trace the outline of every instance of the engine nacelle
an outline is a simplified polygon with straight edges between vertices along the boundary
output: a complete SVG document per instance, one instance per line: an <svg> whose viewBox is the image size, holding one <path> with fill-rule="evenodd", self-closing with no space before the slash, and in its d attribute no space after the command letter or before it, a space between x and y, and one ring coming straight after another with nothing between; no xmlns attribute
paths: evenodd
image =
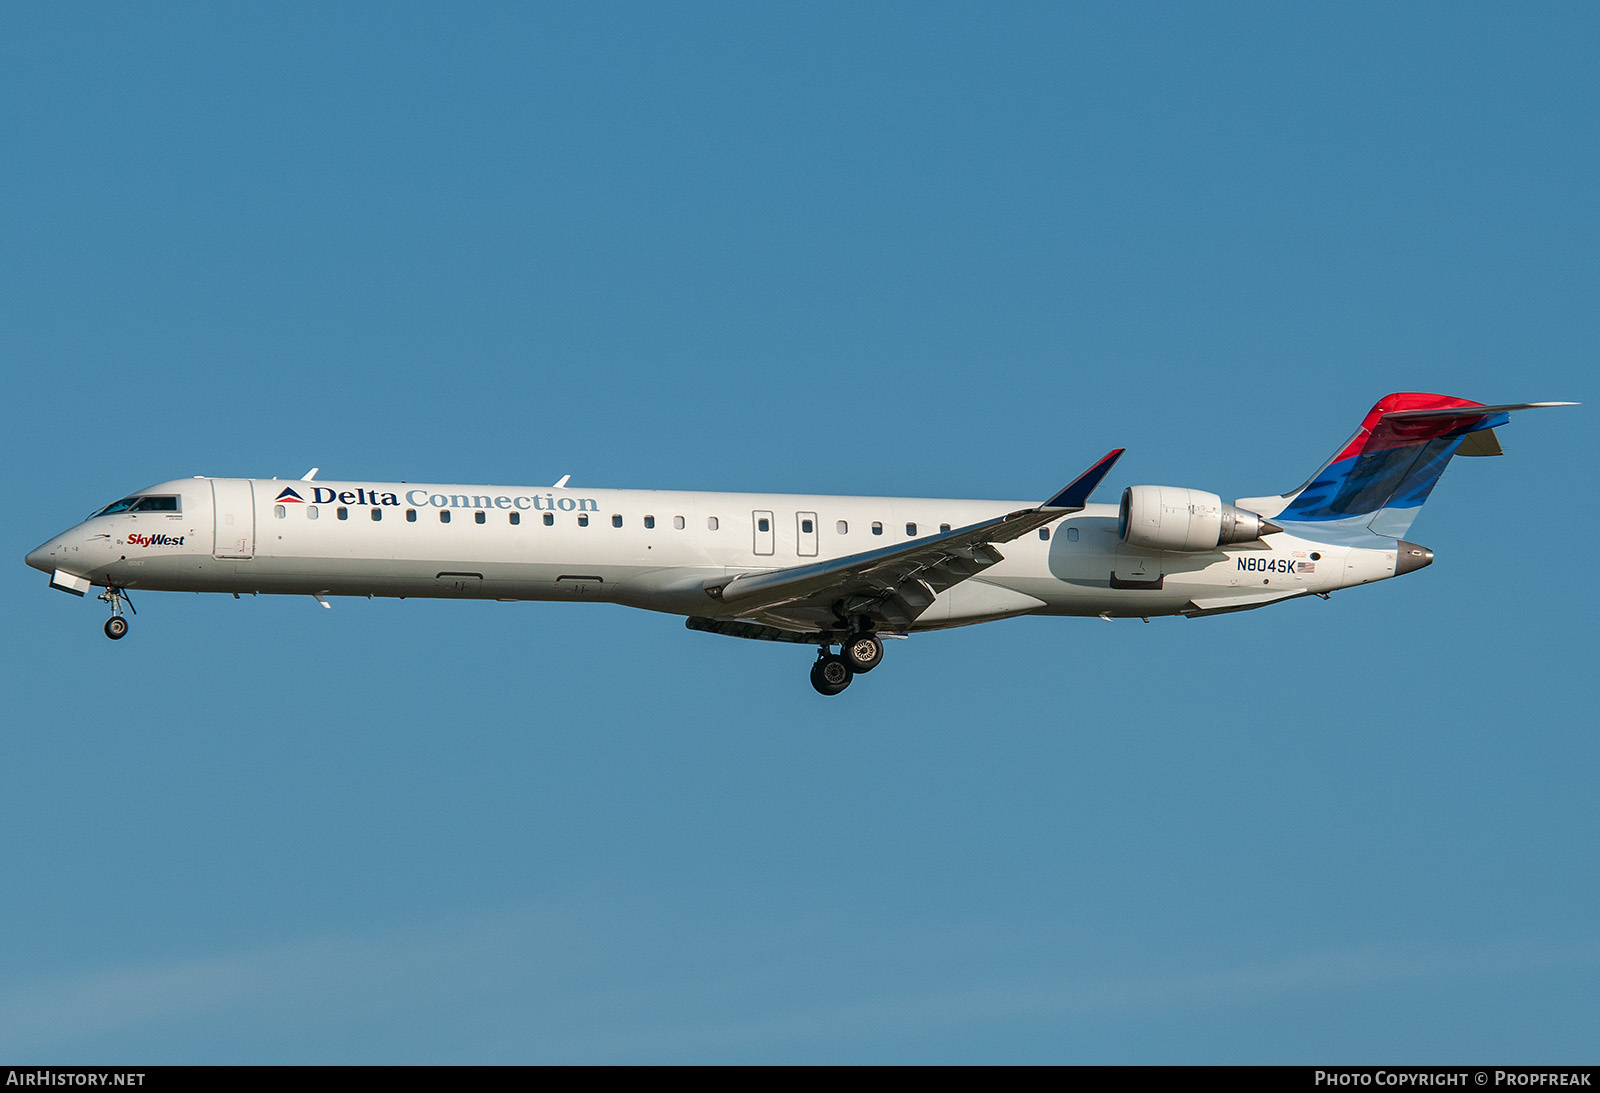
<svg viewBox="0 0 1600 1093"><path fill-rule="evenodd" d="M1122 496L1119 518L1119 536L1129 546L1161 550L1198 552L1215 550L1218 546L1250 542L1281 528L1255 513L1222 502L1218 495L1193 489L1143 485L1126 488Z"/></svg>

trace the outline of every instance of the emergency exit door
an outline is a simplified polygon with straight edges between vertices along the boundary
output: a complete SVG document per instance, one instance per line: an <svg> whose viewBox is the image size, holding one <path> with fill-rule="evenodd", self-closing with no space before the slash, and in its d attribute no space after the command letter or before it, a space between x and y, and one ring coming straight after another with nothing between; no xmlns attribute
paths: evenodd
<svg viewBox="0 0 1600 1093"><path fill-rule="evenodd" d="M817 515L813 512L800 512L796 514L797 546L797 555L804 557L815 557L818 553Z"/></svg>
<svg viewBox="0 0 1600 1093"><path fill-rule="evenodd" d="M775 532L773 515L772 511L753 511L754 534L753 549L755 554L769 556L774 554L775 544Z"/></svg>

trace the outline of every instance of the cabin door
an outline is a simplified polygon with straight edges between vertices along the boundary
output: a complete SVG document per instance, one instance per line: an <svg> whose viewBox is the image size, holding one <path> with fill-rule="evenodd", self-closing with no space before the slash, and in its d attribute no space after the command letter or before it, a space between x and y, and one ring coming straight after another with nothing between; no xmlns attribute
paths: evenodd
<svg viewBox="0 0 1600 1093"><path fill-rule="evenodd" d="M253 484L249 479L211 479L214 514L214 557L221 559L249 559L253 557L255 546L255 530Z"/></svg>

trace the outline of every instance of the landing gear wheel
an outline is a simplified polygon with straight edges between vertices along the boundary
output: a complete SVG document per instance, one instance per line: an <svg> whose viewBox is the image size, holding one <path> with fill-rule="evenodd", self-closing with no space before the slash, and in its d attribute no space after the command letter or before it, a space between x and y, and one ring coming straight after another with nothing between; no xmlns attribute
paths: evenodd
<svg viewBox="0 0 1600 1093"><path fill-rule="evenodd" d="M870 671L882 663L883 651L882 641L873 633L860 633L851 638L842 645L842 656L853 673L860 674Z"/></svg>
<svg viewBox="0 0 1600 1093"><path fill-rule="evenodd" d="M839 694L848 687L853 677L853 673L843 657L828 653L821 656L812 667L810 677L813 687L821 694L830 696Z"/></svg>
<svg viewBox="0 0 1600 1093"><path fill-rule="evenodd" d="M104 625L104 631L108 638L115 640L121 639L128 632L128 623L122 614L122 609L125 604L130 612L134 611L131 601L124 590L115 586L107 585L106 591L97 598L110 605L111 616Z"/></svg>

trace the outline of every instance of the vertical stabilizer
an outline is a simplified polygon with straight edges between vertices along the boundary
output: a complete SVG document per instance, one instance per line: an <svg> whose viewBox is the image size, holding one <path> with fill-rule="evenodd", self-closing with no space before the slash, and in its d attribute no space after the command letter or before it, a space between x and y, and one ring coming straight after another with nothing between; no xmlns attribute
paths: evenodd
<svg viewBox="0 0 1600 1093"><path fill-rule="evenodd" d="M1295 534L1325 541L1358 541L1372 535L1402 539L1450 461L1457 454L1486 456L1500 453L1493 429L1508 422L1511 411L1570 403L1486 405L1455 397L1404 391L1386 396L1370 409L1356 434L1301 488L1280 498L1241 498L1236 504L1262 513Z"/></svg>

